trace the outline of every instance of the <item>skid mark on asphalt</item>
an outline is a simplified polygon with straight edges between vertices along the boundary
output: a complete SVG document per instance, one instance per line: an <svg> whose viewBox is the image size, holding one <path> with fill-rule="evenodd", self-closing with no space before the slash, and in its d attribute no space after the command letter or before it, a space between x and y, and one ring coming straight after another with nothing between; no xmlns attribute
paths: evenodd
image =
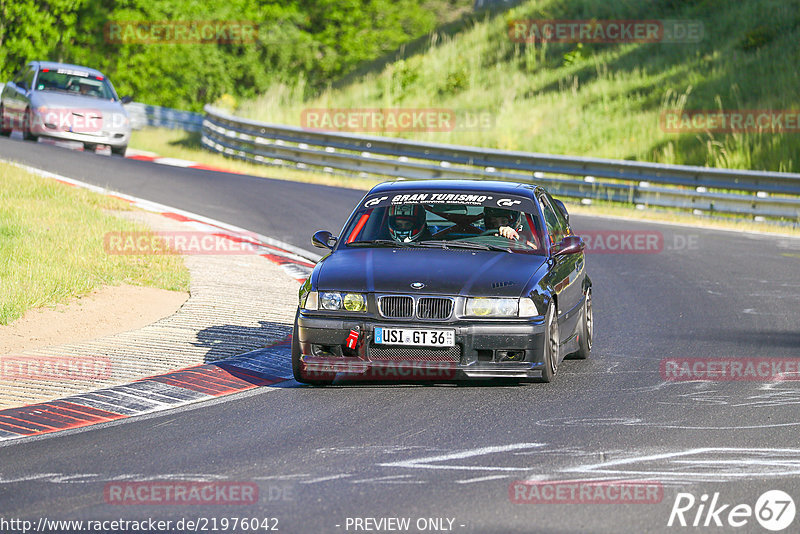
<svg viewBox="0 0 800 534"><path fill-rule="evenodd" d="M726 482L750 478L775 477L795 477L800 475L800 449L731 448L719 447L717 448L696 448L649 455L641 455L567 468L562 472L584 475L649 478L663 482L684 483L707 482Z"/></svg>
<svg viewBox="0 0 800 534"><path fill-rule="evenodd" d="M389 484L437 485L490 483L494 487L515 481L542 482L553 480L653 480L667 486L679 487L703 483L722 483L755 479L796 479L800 473L800 449L715 447L638 451L619 450L609 451L580 450L573 447L555 448L548 444L519 443L455 451L434 456L428 454L402 461L384 462L367 461L355 472L307 473L258 475L254 474L248 478L259 483L273 481L305 486L320 484L384 485ZM84 484L136 480L209 480L226 479L220 474L186 473L136 474L63 473L48 472L17 478L0 476L0 485L29 482ZM465 466L470 473L475 468L484 473L466 477ZM475 459L480 465L462 465L466 459ZM511 457L515 466L503 465Z"/></svg>
<svg viewBox="0 0 800 534"><path fill-rule="evenodd" d="M527 472L527 480L602 479L638 479L657 480L663 484L678 485L705 482L724 482L756 478L790 478L800 476L800 449L714 447L681 449L652 453L621 451L577 451L573 448L552 449L546 444L519 443L510 445L474 449L436 456L428 456L396 462L380 463L379 467L411 468L418 474L420 467L452 471L457 483L462 484L521 478ZM440 463L452 459L470 458L481 458L481 466ZM516 455L517 466L498 465L500 459L507 460L511 451L518 451L523 454ZM490 472L482 476L462 478L464 468L477 469ZM441 482L442 473L438 472L433 482Z"/></svg>
<svg viewBox="0 0 800 534"><path fill-rule="evenodd" d="M446 454L379 464L383 467L398 467L424 469L465 470L514 471L519 471L519 467L494 466L479 465L449 464L443 463L453 460L461 460L500 453L508 453L514 451L535 449L546 446L541 443L520 443L508 445L484 447L454 452Z"/></svg>

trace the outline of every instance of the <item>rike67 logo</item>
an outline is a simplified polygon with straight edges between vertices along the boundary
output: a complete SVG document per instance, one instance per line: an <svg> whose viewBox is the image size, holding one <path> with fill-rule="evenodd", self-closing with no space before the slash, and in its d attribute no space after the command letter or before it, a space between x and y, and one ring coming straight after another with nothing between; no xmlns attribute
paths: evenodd
<svg viewBox="0 0 800 534"><path fill-rule="evenodd" d="M790 495L780 490L768 490L756 500L755 507L745 503L733 505L722 501L717 491L711 496L704 494L698 499L692 494L683 492L677 494L666 526L697 527L721 527L726 526L736 528L747 527L746 532L754 532L753 517L765 529L775 532L785 530L794 522L796 511L795 503Z"/></svg>

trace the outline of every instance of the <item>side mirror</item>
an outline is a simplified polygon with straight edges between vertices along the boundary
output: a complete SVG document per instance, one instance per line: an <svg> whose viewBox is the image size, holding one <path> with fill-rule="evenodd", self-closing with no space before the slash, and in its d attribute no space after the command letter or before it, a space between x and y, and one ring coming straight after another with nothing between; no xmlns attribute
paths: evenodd
<svg viewBox="0 0 800 534"><path fill-rule="evenodd" d="M565 206L563 202L562 201L557 199L553 199L556 206L558 210L559 210L566 220L568 224L569 222L569 215Z"/></svg>
<svg viewBox="0 0 800 534"><path fill-rule="evenodd" d="M585 249L585 242L578 236L573 235L565 237L557 244L553 247L552 252L553 256L557 256L575 254L581 252Z"/></svg>
<svg viewBox="0 0 800 534"><path fill-rule="evenodd" d="M128 104L132 102L133 101L133 97L129 95L125 96L123 96L120 100L121 103L124 104Z"/></svg>
<svg viewBox="0 0 800 534"><path fill-rule="evenodd" d="M315 233L312 237L312 243L315 247L322 248L326 248L332 250L338 241L338 238L333 236L329 231L320 230Z"/></svg>

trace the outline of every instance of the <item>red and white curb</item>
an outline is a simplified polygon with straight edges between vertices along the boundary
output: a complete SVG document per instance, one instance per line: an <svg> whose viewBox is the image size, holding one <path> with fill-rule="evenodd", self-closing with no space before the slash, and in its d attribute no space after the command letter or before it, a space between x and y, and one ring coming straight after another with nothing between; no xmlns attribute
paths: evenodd
<svg viewBox="0 0 800 534"><path fill-rule="evenodd" d="M291 379L290 351L291 335L272 346L209 364L203 364L138 380L129 384L112 387L22 407L0 410L0 441L4 441L80 428L160 411L265 386L275 386Z"/></svg>
<svg viewBox="0 0 800 534"><path fill-rule="evenodd" d="M241 172L225 168L207 165L198 162L176 158L166 157L162 157L156 153L137 149L127 148L125 159L131 159L176 167L188 168L233 174L243 174ZM82 142L78 141L62 140L54 138L42 137L38 137L37 142L44 144L55 146L76 151L86 151ZM103 146L97 148L95 152L100 154L111 155L110 148ZM21 133L18 137L15 131L14 136L21 138Z"/></svg>
<svg viewBox="0 0 800 534"><path fill-rule="evenodd" d="M162 157L155 153L151 152L134 149L128 149L126 153L126 158L131 159L176 167L188 168L233 174L244 174L236 171L219 167L207 165L193 161L168 157Z"/></svg>
<svg viewBox="0 0 800 534"><path fill-rule="evenodd" d="M0 442L84 427L178 407L183 405L244 391L258 387L275 385L292 379L290 356L291 335L274 345L208 364L199 365L143 379L127 384L75 395L56 400L0 411ZM311 258L318 259L316 254L250 231L202 216L121 193L111 191L57 174L13 162L0 160L37 175L72 186L80 187L124 200L138 207L191 225L199 230L221 235L238 243L245 242L259 248L258 254L277 264L291 277L303 283L315 265Z"/></svg>
<svg viewBox="0 0 800 534"><path fill-rule="evenodd" d="M193 213L122 193L116 192L50 172L13 162L3 161L37 175L55 180L68 185L79 187L123 200L141 209L160 214L171 219L186 223L199 231L223 237L237 243L247 243L253 246L259 255L277 264L291 277L301 283L307 279L320 255L272 238L232 225Z"/></svg>

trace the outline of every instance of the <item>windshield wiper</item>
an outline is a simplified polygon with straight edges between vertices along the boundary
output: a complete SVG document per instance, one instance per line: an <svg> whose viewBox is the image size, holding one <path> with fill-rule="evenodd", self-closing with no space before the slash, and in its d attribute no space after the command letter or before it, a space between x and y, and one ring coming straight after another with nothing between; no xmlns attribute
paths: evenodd
<svg viewBox="0 0 800 534"><path fill-rule="evenodd" d="M440 246L443 248L458 248L496 251L511 252L511 248L501 247L496 245L481 243L476 243L461 241L433 240L421 242L421 245L432 246Z"/></svg>

